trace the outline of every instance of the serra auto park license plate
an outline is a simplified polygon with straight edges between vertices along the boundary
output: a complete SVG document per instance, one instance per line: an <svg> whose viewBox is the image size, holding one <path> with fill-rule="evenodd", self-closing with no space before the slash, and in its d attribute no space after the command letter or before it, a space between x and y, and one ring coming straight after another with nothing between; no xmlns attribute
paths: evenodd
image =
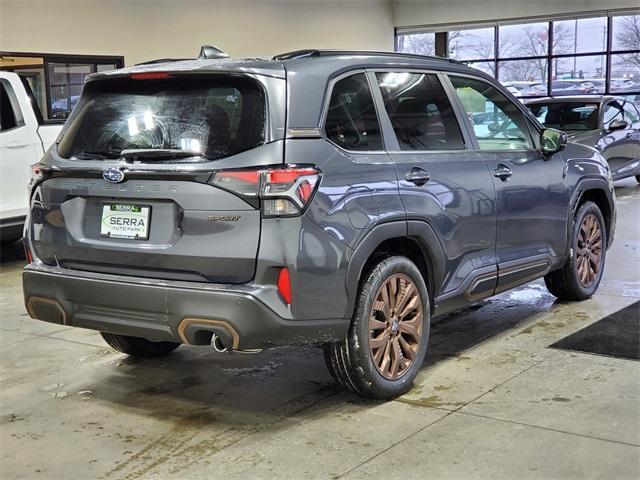
<svg viewBox="0 0 640 480"><path fill-rule="evenodd" d="M103 206L101 222L101 236L107 236L112 238L135 239L147 240L149 235L149 228L150 206L145 206L116 204L108 204Z"/></svg>

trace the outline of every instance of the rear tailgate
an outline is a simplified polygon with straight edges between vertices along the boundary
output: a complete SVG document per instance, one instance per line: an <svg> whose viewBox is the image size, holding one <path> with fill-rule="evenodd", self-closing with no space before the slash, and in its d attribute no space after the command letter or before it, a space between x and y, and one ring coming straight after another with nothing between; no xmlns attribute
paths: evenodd
<svg viewBox="0 0 640 480"><path fill-rule="evenodd" d="M253 276L260 233L260 212L238 197L213 186L192 181L178 180L130 180L118 185L110 184L101 178L50 178L39 187L32 205L31 240L36 254L44 263L75 269L168 279L230 283L248 282ZM114 206L135 206L141 209L148 209L148 239L118 238L111 232L104 234L104 210Z"/></svg>
<svg viewBox="0 0 640 480"><path fill-rule="evenodd" d="M74 269L153 278L224 283L243 283L253 279L260 236L261 222L259 205L207 182L218 169L283 163L284 100L285 80L281 78L241 75L199 75L195 79L181 76L147 84L120 77L88 84L77 107L68 121L61 142L44 159L50 173L33 191L29 236L34 253L43 263ZM140 152L130 156L122 151ZM179 153L194 151L192 156Z"/></svg>

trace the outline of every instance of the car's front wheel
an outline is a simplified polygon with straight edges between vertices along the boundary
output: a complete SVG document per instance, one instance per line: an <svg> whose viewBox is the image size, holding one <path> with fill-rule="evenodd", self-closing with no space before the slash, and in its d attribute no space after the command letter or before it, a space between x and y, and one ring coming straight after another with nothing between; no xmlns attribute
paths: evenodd
<svg viewBox="0 0 640 480"><path fill-rule="evenodd" d="M181 343L162 341L157 342L138 337L128 336L109 333L104 332L100 332L101 336L109 346L118 351L136 357L152 358L165 355L176 349Z"/></svg>
<svg viewBox="0 0 640 480"><path fill-rule="evenodd" d="M550 293L560 299L565 300L583 300L591 297L598 288L602 275L605 263L607 239L604 218L599 208L595 203L588 201L581 206L575 216L572 234L571 254L562 269L549 273L545 278L545 283Z"/></svg>
<svg viewBox="0 0 640 480"><path fill-rule="evenodd" d="M422 274L413 262L403 256L390 256L378 262L366 275L359 287L357 305L347 337L344 341L325 345L325 358L331 375L344 387L362 396L386 399L401 395L410 389L426 355L430 324L430 306L428 292Z"/></svg>

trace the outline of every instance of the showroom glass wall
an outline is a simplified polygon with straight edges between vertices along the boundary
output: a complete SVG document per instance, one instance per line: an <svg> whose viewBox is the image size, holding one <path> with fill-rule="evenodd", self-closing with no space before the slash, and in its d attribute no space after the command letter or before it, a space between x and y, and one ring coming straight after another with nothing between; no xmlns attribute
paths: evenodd
<svg viewBox="0 0 640 480"><path fill-rule="evenodd" d="M399 29L396 34L396 51L429 55L435 54L459 60L494 76L518 97L526 97L613 93L640 99L640 14L626 14L604 15L593 17L556 19L549 21L520 21L516 23L501 23L497 25L470 26L434 32Z"/></svg>
<svg viewBox="0 0 640 480"><path fill-rule="evenodd" d="M52 122L63 121L68 117L79 98L85 78L89 74L124 67L124 57L100 56L75 56L48 54L0 52L0 70L16 72L28 80L44 119Z"/></svg>

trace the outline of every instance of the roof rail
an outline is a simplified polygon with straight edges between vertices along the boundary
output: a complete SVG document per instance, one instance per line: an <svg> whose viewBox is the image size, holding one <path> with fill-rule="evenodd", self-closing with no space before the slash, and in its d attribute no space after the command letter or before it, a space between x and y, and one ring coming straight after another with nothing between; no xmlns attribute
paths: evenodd
<svg viewBox="0 0 640 480"><path fill-rule="evenodd" d="M460 64L462 63L453 59L441 57L407 53L374 51L368 51L332 50L305 49L279 54L273 57L273 60L286 60L303 58L324 57L350 55L361 55L384 56L434 60Z"/></svg>
<svg viewBox="0 0 640 480"><path fill-rule="evenodd" d="M285 60L301 58L316 57L320 56L321 51L316 49L304 49L302 50L298 50L284 53L273 56L273 60Z"/></svg>

